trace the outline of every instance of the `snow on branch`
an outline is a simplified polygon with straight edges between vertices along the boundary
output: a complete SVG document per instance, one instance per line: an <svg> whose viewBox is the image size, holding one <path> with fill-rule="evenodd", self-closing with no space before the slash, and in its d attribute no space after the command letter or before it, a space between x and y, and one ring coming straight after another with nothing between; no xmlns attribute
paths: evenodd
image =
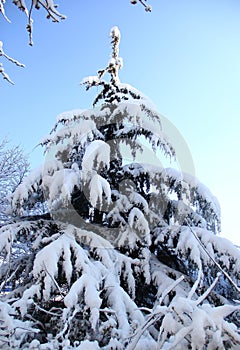
<svg viewBox="0 0 240 350"><path fill-rule="evenodd" d="M51 0L31 0L31 3L29 9L27 6L24 0L14 0L13 2L19 9L20 10L24 12L28 18L27 30L29 34L29 45L33 45L32 35L33 33L33 23L32 12L34 8L38 10L42 7L46 10L47 14L47 19L51 19L54 22L59 22L64 19L66 18L66 16L57 11L57 9L58 5L53 2L55 1Z"/></svg>
<svg viewBox="0 0 240 350"><path fill-rule="evenodd" d="M29 334L38 334L38 329L32 326L32 322L19 320L14 317L15 313L14 309L8 304L4 302L0 301L0 349L20 349L22 344ZM10 335L14 335L14 339Z"/></svg>
<svg viewBox="0 0 240 350"><path fill-rule="evenodd" d="M6 1L4 0L0 0L0 14L1 12L3 16L6 21L10 23L10 21L8 17L6 16L5 12L4 5Z"/></svg>
<svg viewBox="0 0 240 350"><path fill-rule="evenodd" d="M110 158L110 146L105 142L101 140L94 140L94 141L90 143L90 145L86 147L86 150L84 154L82 162L82 166L83 172L87 174L87 173L92 171L94 169L98 169L102 167L106 167L107 169L109 168Z"/></svg>
<svg viewBox="0 0 240 350"><path fill-rule="evenodd" d="M13 0L13 4L17 6L19 10L25 13L28 19L28 23L26 27L29 34L29 44L33 46L33 20L32 13L34 8L38 10L41 7L45 9L47 13L47 18L52 20L54 22L59 22L67 17L63 16L57 9L58 5L55 4L53 0L31 0L29 7L27 5L24 0ZM5 57L6 59L20 67L25 67L24 65L6 54L3 50L3 44L0 40L0 57ZM0 74L4 77L2 78L6 80L13 85L14 83L5 71L2 63L0 63ZM3 16L6 21L10 23L10 21L5 12L5 0L0 0L0 12Z"/></svg>
<svg viewBox="0 0 240 350"><path fill-rule="evenodd" d="M31 273L31 282L18 289L22 296L7 302L0 302L0 345L7 339L12 341L16 348L20 348L17 337L11 332L14 328L23 337L27 337L29 332L41 334L42 320L48 320L56 324L55 343L52 348L58 349L60 344L68 344L67 350L75 348L69 334L81 342L77 348L82 349L87 345L94 349L148 349L186 349L190 343L193 349L204 349L204 344L209 344L209 348L214 349L218 346L236 349L240 342L240 336L237 327L227 317L240 311L240 305L228 304L226 299L220 298L215 306L212 301L221 277L219 273L209 286L202 286L200 273L194 283L189 283L190 278L160 262L157 257L146 248L140 252L136 258L123 254L97 233L70 225L56 223L55 234L47 222L41 227L37 221L29 223L26 241L35 251L34 255L27 253L25 265L32 264ZM1 228L0 241L10 242L23 240L26 221ZM141 302L145 297L144 286L156 286L155 295L147 294L148 306ZM41 340L41 348L50 347L51 339L44 345L41 338L35 337ZM33 344L40 345L32 339L33 335L30 339L29 349L34 349ZM145 270L150 267L148 278L141 277ZM88 334L92 334L93 343L87 341ZM20 287L24 279L22 274L19 281ZM11 237L8 229L12 229L13 236ZM34 318L29 317L34 309ZM28 341L20 337L24 344ZM35 321L34 328L32 323L27 320ZM226 249L231 250L230 244ZM22 320L18 320L21 314Z"/></svg>
<svg viewBox="0 0 240 350"><path fill-rule="evenodd" d="M147 0L135 0L130 0L131 4L132 4L134 5L138 3L138 1L139 1L140 4L144 6L146 12L151 12L152 9L150 8L152 7L146 4Z"/></svg>
<svg viewBox="0 0 240 350"><path fill-rule="evenodd" d="M112 45L112 54L110 59L106 68L98 71L98 79L96 79L92 78L92 82L90 79L88 83L86 81L87 86L92 84L94 85L99 83L106 72L110 73L111 79L111 83L115 85L116 84L120 83L119 77L118 74L119 69L121 69L123 65L123 61L121 57L119 57L119 50L120 40L121 36L119 28L116 26L110 30L110 36L112 39L111 43Z"/></svg>
<svg viewBox="0 0 240 350"><path fill-rule="evenodd" d="M119 51L120 37L121 37L119 29L116 25L115 27L111 28L110 35L112 39L111 43L112 45L112 52L111 57L106 68L102 69L98 71L98 76L91 76L83 79L81 83L81 84L86 86L86 90L87 90L93 86L103 85L103 89L102 93L99 94L95 100L94 105L103 93L104 94L107 93L111 86L116 87L120 82L120 80L118 74L119 69L121 69L123 65L123 61L121 57L119 57ZM101 80L105 74L105 73L109 73L111 78L110 80L110 84L105 81Z"/></svg>
<svg viewBox="0 0 240 350"><path fill-rule="evenodd" d="M208 296L219 281L220 273L210 287L197 299L190 297L180 296L176 295L169 304L168 306L161 305L165 298L179 284L184 280L184 276L180 277L167 288L164 291L158 302L153 308L146 320L137 330L133 336L126 350L134 350L145 331L153 325L157 325L158 321L162 319L158 336L157 349L179 349L188 348L189 342L194 349L204 349L204 344L209 343L209 348L214 349L221 345L224 349L223 342L224 337L229 337L230 342L234 343L239 341L239 335L234 325L225 321L224 318L236 311L240 310L240 306L228 305L228 304L216 307L212 307L206 300Z"/></svg>
<svg viewBox="0 0 240 350"><path fill-rule="evenodd" d="M221 290L227 292L226 296L230 295L236 298L239 293L239 265L240 253L238 249L226 239L218 237L211 232L204 229L189 226L184 226L180 227L176 225L162 230L155 229L156 238L153 245L159 248L159 255L163 249L169 252L169 258L175 258L179 262L184 258L188 260L188 264L185 268L191 268L195 272L190 274L194 279L196 274L196 270L198 271L197 280L190 293L189 294L189 298L193 295L197 289L197 285L200 285L204 275L208 273L210 267L212 272L208 284L221 272L221 281L225 280ZM181 266L181 270L184 271L184 266ZM165 248L160 248L163 244Z"/></svg>
<svg viewBox="0 0 240 350"><path fill-rule="evenodd" d="M6 58L6 59L20 67L25 67L24 64L21 63L9 56L4 52L3 47L3 43L4 42L0 41L0 57L2 57ZM0 73L3 77L3 79L7 80L9 83L14 84L14 82L13 82L5 71L2 63L0 63Z"/></svg>
<svg viewBox="0 0 240 350"><path fill-rule="evenodd" d="M56 316L62 325L56 337L61 340L71 327L71 321L80 310L80 304L84 299L85 309L90 311L87 317L91 325L92 330L98 331L98 326L101 321L101 328L107 327L107 322L103 323L100 317L100 312L112 315L116 319L115 332L121 331L123 337L127 337L130 331L132 322L142 323L144 319L137 306L120 284L120 276L124 276L129 284L129 292L134 293L135 288L134 269L139 267L139 259L133 259L124 255L117 251L105 240L93 232L80 229L70 225L61 225L58 229L61 233L55 240L43 242L40 231L39 243L41 240L41 247L38 253L35 255L32 273L33 284L24 290L20 299L14 300L13 305L15 314L19 312L23 318L27 317L29 308L35 308L37 312L42 312L51 317ZM59 312L44 309L44 302L48 303L52 298L56 298L64 304L64 308ZM18 229L21 231L21 226L15 227L15 236L21 234ZM107 307L101 310L103 295L105 300ZM102 248L104 245L106 249L96 249L99 244L99 240L105 241L101 243ZM104 328L100 331L104 334ZM64 286L61 281L65 281Z"/></svg>
<svg viewBox="0 0 240 350"><path fill-rule="evenodd" d="M116 26L111 29L110 33L112 48L112 52L111 57L106 68L97 71L98 76L91 76L87 77L82 80L81 85L85 85L87 91L92 87L97 86L101 86L103 87L102 91L98 94L93 103L93 107L101 100L103 100L110 103L115 102L119 102L123 100L133 99L138 100L142 99L143 95L129 85L120 83L119 75L119 71L123 66L123 59L119 55L119 47L121 35L120 34L119 28ZM108 73L110 76L110 82L101 79L104 77L105 73Z"/></svg>
<svg viewBox="0 0 240 350"><path fill-rule="evenodd" d="M211 255L207 250L204 245L199 238L190 225L188 225L189 228L192 233L196 239L197 240L204 251L210 259L216 266L220 272L224 274L224 275L229 281L236 290L240 293L240 289L237 285L229 275L226 271L224 271L220 265Z"/></svg>
<svg viewBox="0 0 240 350"><path fill-rule="evenodd" d="M99 202L99 207L101 210L103 199L103 195L105 195L108 204L110 203L111 199L111 189L109 184L108 181L99 175L95 173L92 177L90 183L90 201L93 207L96 208Z"/></svg>

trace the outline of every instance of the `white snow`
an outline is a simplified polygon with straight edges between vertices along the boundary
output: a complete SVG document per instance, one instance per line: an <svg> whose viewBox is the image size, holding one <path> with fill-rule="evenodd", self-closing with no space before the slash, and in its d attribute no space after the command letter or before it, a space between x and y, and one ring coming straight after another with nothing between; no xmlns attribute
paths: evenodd
<svg viewBox="0 0 240 350"><path fill-rule="evenodd" d="M108 169L109 168L110 156L110 148L109 144L101 140L95 140L89 144L86 148L82 161L83 176L86 175L93 170L97 170L100 166L104 166Z"/></svg>
<svg viewBox="0 0 240 350"><path fill-rule="evenodd" d="M108 181L101 176L96 173L96 174L93 175L90 182L90 201L93 207L97 207L98 201L100 204L100 209L99 207L100 210L103 202L103 195L105 195L108 204L109 204L111 200L111 189L109 184Z"/></svg>
<svg viewBox="0 0 240 350"><path fill-rule="evenodd" d="M110 31L110 36L113 37L111 38L116 37L120 39L121 36L119 28L117 26L113 26L115 27L112 27Z"/></svg>

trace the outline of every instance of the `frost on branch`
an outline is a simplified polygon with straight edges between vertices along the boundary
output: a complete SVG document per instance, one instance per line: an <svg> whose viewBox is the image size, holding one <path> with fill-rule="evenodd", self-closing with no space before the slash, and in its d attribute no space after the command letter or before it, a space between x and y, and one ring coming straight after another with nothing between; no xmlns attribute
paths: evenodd
<svg viewBox="0 0 240 350"><path fill-rule="evenodd" d="M28 21L26 28L29 34L29 44L33 46L33 37L32 39L33 31L33 20L32 13L34 9L39 10L41 7L44 8L47 13L46 17L54 22L59 22L67 17L59 13L57 9L58 5L55 4L53 0L31 0L29 7L24 0L14 0L11 2L17 6L20 11L24 12L27 17ZM0 41L0 57L5 57L6 59L20 67L24 67L24 65L6 54L3 50L3 43L4 42ZM6 14L5 9L5 0L0 0L0 12L3 16L6 21L10 23L10 21ZM14 84L13 82L5 71L2 63L0 63L0 73L3 77L7 81L12 84Z"/></svg>
<svg viewBox="0 0 240 350"><path fill-rule="evenodd" d="M24 65L11 57L6 54L3 50L3 43L4 42L0 41L0 57L2 57L6 58L6 59L20 67L24 67ZM13 82L5 71L2 63L0 63L0 72L3 77L3 79L7 80L9 83L14 84Z"/></svg>
<svg viewBox="0 0 240 350"><path fill-rule="evenodd" d="M90 349L119 350L196 349L200 350L238 349L240 345L239 299L240 277L240 250L230 242L218 236L220 229L220 210L218 202L208 189L195 178L176 169L163 167L161 163L149 164L145 152L145 145L152 154L160 153L174 162L176 153L164 132L161 122L161 116L147 99L131 87L114 80L108 83L111 96L106 92L101 95L102 104L91 109L70 111L61 114L49 134L40 142L45 150L45 161L42 167L30 173L17 188L12 197L12 207L16 222L0 227L0 258L1 304L11 317L6 316L0 324L0 347L7 350L14 343L21 349ZM46 209L45 215L36 215L36 211L42 203ZM100 77L87 79L92 85L102 81ZM135 161L140 154L142 162ZM120 37L116 28L115 37ZM21 330L13 332L19 326Z"/></svg>
<svg viewBox="0 0 240 350"><path fill-rule="evenodd" d="M13 3L17 6L19 10L23 11L26 15L28 19L27 30L29 34L29 44L33 46L32 36L33 26L33 22L32 13L34 8L38 10L42 7L46 11L47 15L45 18L50 19L54 22L59 22L67 17L65 17L65 16L60 13L59 13L57 9L58 5L55 4L53 0L31 0L29 8L26 4L24 0L13 0Z"/></svg>

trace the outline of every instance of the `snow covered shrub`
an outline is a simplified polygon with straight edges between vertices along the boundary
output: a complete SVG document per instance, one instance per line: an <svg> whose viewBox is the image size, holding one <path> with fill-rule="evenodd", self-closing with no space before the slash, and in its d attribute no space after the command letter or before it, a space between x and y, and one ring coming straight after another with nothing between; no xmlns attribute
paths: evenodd
<svg viewBox="0 0 240 350"><path fill-rule="evenodd" d="M175 151L163 133L160 116L145 97L135 89L119 82L118 71L123 62L118 55L120 36L119 29L115 27L111 30L113 50L112 56L107 68L99 71L97 77L89 77L83 81L87 88L94 86L103 86L92 109L66 112L60 115L55 126L42 144L45 148L46 160L42 168L35 171L24 180L14 193L12 203L15 214L26 216L0 229L1 279L0 347L4 349L117 349L137 350L170 349L238 349L240 345L239 318L239 295L240 251L233 244L217 235L220 224L219 204L209 191L194 177L170 168L165 168L160 164L150 165L143 150L148 146L152 153L161 152L164 156L174 159ZM44 217L25 217L41 203L47 203L48 211ZM110 75L110 82L102 79L107 71ZM141 152L143 162L135 161Z"/></svg>

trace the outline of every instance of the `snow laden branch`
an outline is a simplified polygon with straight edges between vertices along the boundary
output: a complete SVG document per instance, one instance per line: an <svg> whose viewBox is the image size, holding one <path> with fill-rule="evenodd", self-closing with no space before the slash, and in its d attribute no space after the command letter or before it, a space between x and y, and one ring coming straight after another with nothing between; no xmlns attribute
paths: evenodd
<svg viewBox="0 0 240 350"><path fill-rule="evenodd" d="M24 64L21 63L9 56L3 51L3 43L4 42L0 41L0 57L2 57L6 58L6 59L20 67L25 67ZM14 84L14 82L13 82L5 71L2 63L0 61L0 73L3 77L3 79L7 80L9 83Z"/></svg>
<svg viewBox="0 0 240 350"><path fill-rule="evenodd" d="M27 30L29 34L29 45L33 45L32 35L33 31L33 19L32 15L33 9L35 9L39 10L41 7L44 8L47 13L47 19L51 19L54 22L59 22L67 17L63 16L58 10L57 11L58 5L55 4L53 0L31 0L29 8L26 4L24 0L14 0L13 2L18 8L20 10L25 13L28 19Z"/></svg>
<svg viewBox="0 0 240 350"><path fill-rule="evenodd" d="M103 100L109 103L114 103L124 101L130 99L141 100L146 98L136 89L127 84L120 83L119 75L119 71L123 66L123 59L119 55L119 48L121 35L118 27L116 26L111 29L110 33L112 48L112 52L111 57L106 68L99 70L97 76L90 76L83 79L81 83L83 85L85 85L87 91L92 87L99 86L103 87L102 91L98 94L93 103L94 107L99 101ZM110 76L110 82L102 79L107 72Z"/></svg>
<svg viewBox="0 0 240 350"><path fill-rule="evenodd" d="M111 29L110 34L110 35L112 39L111 43L112 45L112 53L111 58L106 68L98 71L98 79L101 80L101 79L107 71L110 74L111 78L110 82L115 85L116 84L120 83L119 77L118 74L119 69L121 69L123 65L123 61L121 57L119 57L120 32L119 30L116 26Z"/></svg>
<svg viewBox="0 0 240 350"><path fill-rule="evenodd" d="M57 6L53 0L31 0L29 7L24 0L13 0L13 4L15 4L18 8L18 9L26 14L28 21L28 23L26 27L29 34L29 44L33 46L33 19L32 12L33 14L33 9L37 9L44 8L47 13L47 18L52 20L54 22L59 22L67 17L57 11L58 4ZM4 42L0 41L0 57L4 57L4 58L20 67L25 67L24 65L6 54L3 50L3 43ZM7 16L5 10L5 0L0 0L0 12L3 16L6 21L10 23L10 19ZM13 85L14 83L5 71L2 63L0 63L0 74L4 77L2 78L6 80Z"/></svg>
<svg viewBox="0 0 240 350"><path fill-rule="evenodd" d="M213 308L207 303L204 302L219 281L221 275L220 272L209 288L200 296L194 300L190 297L174 297L168 307L162 305L165 298L180 283L184 280L184 276L180 277L164 291L155 307L151 310L147 311L151 313L147 317L147 321L138 328L126 350L132 350L136 349L140 339L146 330L161 320L161 325L159 331L158 340L156 349L180 349L187 348L190 343L192 349L204 349L204 345L208 343L208 348L217 350L220 345L225 348L222 340L224 332L226 338L234 342L239 342L239 334L232 324L228 329L227 323L224 318L236 311L240 310L240 306L226 305ZM232 333L230 330L232 327Z"/></svg>
<svg viewBox="0 0 240 350"><path fill-rule="evenodd" d="M98 71L98 76L91 76L84 79L81 84L85 85L87 90L94 86L103 85L103 91L95 100L93 104L95 105L102 95L106 93L110 88L118 86L120 82L118 73L119 69L121 69L123 65L123 61L121 57L119 57L119 52L120 36L121 38L120 32L117 26L116 26L111 29L110 34L111 39L112 38L111 45L112 43L112 52L111 57L106 68ZM101 81L105 73L109 73L111 78L109 83L105 81Z"/></svg>
<svg viewBox="0 0 240 350"><path fill-rule="evenodd" d="M190 229L190 230L193 234L196 239L200 244L204 251L207 255L213 262L221 273L223 273L227 279L228 279L232 286L240 293L240 289L232 279L227 272L223 270L219 263L217 263L213 257L212 257L203 244L197 235L190 226L191 225L188 225Z"/></svg>
<svg viewBox="0 0 240 350"><path fill-rule="evenodd" d="M116 350L151 349L187 349L189 344L194 349L204 349L204 345L208 344L210 349L226 348L237 349L240 343L240 334L236 326L229 319L230 315L239 312L240 306L227 303L224 299L219 298L220 305L214 306L210 302L216 294L215 289L221 278L220 273L208 288L201 286L201 281L189 288L189 277L180 273L161 263L152 255L133 258L118 251L106 240L94 232L77 228L73 226L44 221L40 229L37 222L29 222L27 231L25 222L11 226L11 239L9 239L9 227L1 228L0 233L1 242L12 242L15 250L26 233L30 244L26 262L22 259L21 270L18 274L17 292L22 294L21 298L15 298L16 293L12 290L5 301L1 301L1 309L4 313L0 330L0 344L17 344L20 348L20 341L30 347L36 337L49 322L52 326L53 337L49 337L40 343L43 349L50 347L60 349L63 343L68 343L68 349L86 345L89 333L93 340L88 344L95 349L111 349L114 345ZM144 287L157 286L156 292L151 296L150 289L145 298L154 298L152 308L141 307L145 297ZM32 267L31 283L23 284L23 277L30 263ZM16 333L10 331L14 328L20 331L21 337L16 337ZM150 261L150 270L147 274L145 267ZM11 315L11 320L7 321L7 309ZM20 322L14 316L21 315ZM30 313L34 313L34 318L30 318ZM2 273L5 264L0 268ZM35 317L39 321L34 324Z"/></svg>

